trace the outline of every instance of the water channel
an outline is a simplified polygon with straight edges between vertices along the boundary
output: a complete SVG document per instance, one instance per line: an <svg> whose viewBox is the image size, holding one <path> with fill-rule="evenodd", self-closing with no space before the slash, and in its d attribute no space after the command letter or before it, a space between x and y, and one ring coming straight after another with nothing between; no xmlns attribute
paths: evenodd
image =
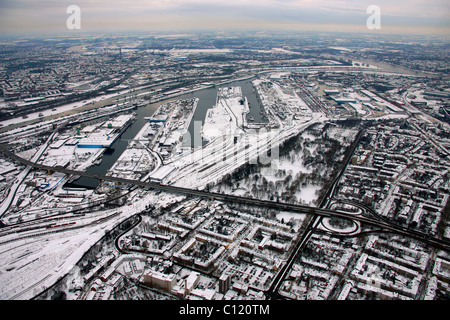
<svg viewBox="0 0 450 320"><path fill-rule="evenodd" d="M250 108L250 114L257 123L268 121L261 118L262 107L253 88L252 79L234 81L215 87L211 87L184 94L173 98L155 103L150 103L135 110L136 116L136 121L130 125L102 156L102 160L100 164L91 166L85 172L105 175L122 154L128 145L129 141L133 139L142 128L147 120L143 119L150 116L157 110L160 105L169 101L198 98L199 101L188 130L192 138L192 142L201 141L204 145L205 141L200 138L201 134L197 127L194 127L194 121L202 121L203 125L207 110L215 105L218 89L219 87L241 86L243 96L247 97ZM93 189L99 184L98 179L83 177L80 178L65 186L69 187L73 187Z"/></svg>
<svg viewBox="0 0 450 320"><path fill-rule="evenodd" d="M86 171L90 173L106 174L127 147L129 141L133 139L145 123L145 117L151 116L161 104L171 101L185 99L200 98L188 130L191 136L192 145L195 141L200 141L204 145L206 142L201 139L201 134L198 126L194 126L194 121L200 121L204 122L207 110L215 105L218 88L229 86L241 86L243 97L247 97L250 108L250 115L254 118L254 122L259 123L268 122L261 117L262 107L254 90L252 84L254 78L243 80L236 80L216 87L212 87L201 89L172 98L154 103L150 103L143 107L138 108L135 112L137 117L135 122L127 128L108 150L103 154L101 164L89 167ZM411 70L402 67L365 59L367 60L360 60L364 63L370 63L378 66L389 72L398 72L407 74L424 76L426 74ZM66 184L66 186L75 187L95 188L99 181L96 179L82 177L70 184ZM321 92L324 88L333 89L324 85L320 85ZM141 90L134 93L143 92L146 90ZM110 101L103 101L105 104Z"/></svg>

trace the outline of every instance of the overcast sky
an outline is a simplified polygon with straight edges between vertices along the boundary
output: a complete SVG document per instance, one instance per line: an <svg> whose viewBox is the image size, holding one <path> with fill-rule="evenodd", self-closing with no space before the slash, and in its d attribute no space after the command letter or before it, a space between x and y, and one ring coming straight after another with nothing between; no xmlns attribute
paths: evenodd
<svg viewBox="0 0 450 320"><path fill-rule="evenodd" d="M65 24L69 16L66 12L68 5L78 5L81 10L81 31L117 31L142 30L151 31L170 30L211 29L223 30L232 29L254 29L258 28L271 29L372 32L366 26L366 21L369 15L366 10L369 5L378 5L381 11L381 32L394 33L432 33L449 34L450 26L450 0L444 0L341 0L185 0L39 0L0 0L0 29L3 33L16 32L69 32Z"/></svg>

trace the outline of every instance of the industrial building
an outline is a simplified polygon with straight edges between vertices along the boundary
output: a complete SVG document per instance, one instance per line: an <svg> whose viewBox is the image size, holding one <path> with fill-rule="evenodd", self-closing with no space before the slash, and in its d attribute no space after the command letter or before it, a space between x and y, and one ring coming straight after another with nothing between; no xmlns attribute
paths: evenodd
<svg viewBox="0 0 450 320"><path fill-rule="evenodd" d="M167 113L162 115L156 115L149 117L145 117L145 120L149 121L151 123L163 123L167 121L168 117Z"/></svg>

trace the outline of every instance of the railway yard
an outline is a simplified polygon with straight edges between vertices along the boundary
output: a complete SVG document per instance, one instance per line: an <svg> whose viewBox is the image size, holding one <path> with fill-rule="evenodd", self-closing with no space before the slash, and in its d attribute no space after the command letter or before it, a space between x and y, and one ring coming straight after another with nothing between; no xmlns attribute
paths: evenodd
<svg viewBox="0 0 450 320"><path fill-rule="evenodd" d="M206 86L214 92L214 103L204 110L206 116L199 118L200 100L191 89L161 92L161 101L140 99L121 104L119 95L113 97L118 103L105 103L96 110L36 121L0 134L3 157L0 161L1 228L0 233L0 299L48 299L60 295L67 299L200 299L204 300L259 299L431 299L448 297L450 282L450 229L448 223L450 148L449 125L418 107L417 100L424 99L424 90L420 90L421 78L398 74L390 75L402 89L384 93L359 85L361 74L371 81L386 78L386 73L370 65L348 66L303 67L291 70L264 70L252 76ZM259 104L250 103L238 81L248 81ZM437 98L426 100L436 109L443 102ZM345 85L337 81L337 75L346 80ZM192 142L199 133L202 141Z"/></svg>

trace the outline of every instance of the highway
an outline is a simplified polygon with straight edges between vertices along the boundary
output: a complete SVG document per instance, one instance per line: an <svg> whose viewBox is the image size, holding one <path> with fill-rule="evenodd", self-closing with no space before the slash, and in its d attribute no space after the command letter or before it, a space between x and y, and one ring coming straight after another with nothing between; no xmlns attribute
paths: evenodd
<svg viewBox="0 0 450 320"><path fill-rule="evenodd" d="M282 268L277 274L269 289L265 292L267 299L278 299L279 297L278 291L288 272L290 271L293 264L303 249L303 246L308 242L310 237L322 220L320 216L313 216L298 242L297 242L293 251ZM360 130L350 148L350 152L347 152L347 155L339 174L336 176L324 197L320 201L319 208L328 208L330 203L332 200L338 183L341 177L349 163L362 135L363 135L364 130Z"/></svg>
<svg viewBox="0 0 450 320"><path fill-rule="evenodd" d="M6 144L0 147L1 152L13 159L25 165L39 169L44 170L63 173L69 175L77 175L97 179L104 181L116 182L121 184L138 186L156 189L168 192L211 199L212 200L237 203L248 205L271 208L279 210L283 210L326 217L335 217L345 219L358 221L381 228L381 229L417 239L439 249L450 250L450 242L448 241L436 238L424 233L404 227L396 225L392 225L386 222L366 216L356 216L344 211L335 210L313 207L297 204L286 203L225 194L174 186L159 184L159 183L136 180L127 179L102 175L67 169L59 166L52 167L36 163L22 158L12 153Z"/></svg>

